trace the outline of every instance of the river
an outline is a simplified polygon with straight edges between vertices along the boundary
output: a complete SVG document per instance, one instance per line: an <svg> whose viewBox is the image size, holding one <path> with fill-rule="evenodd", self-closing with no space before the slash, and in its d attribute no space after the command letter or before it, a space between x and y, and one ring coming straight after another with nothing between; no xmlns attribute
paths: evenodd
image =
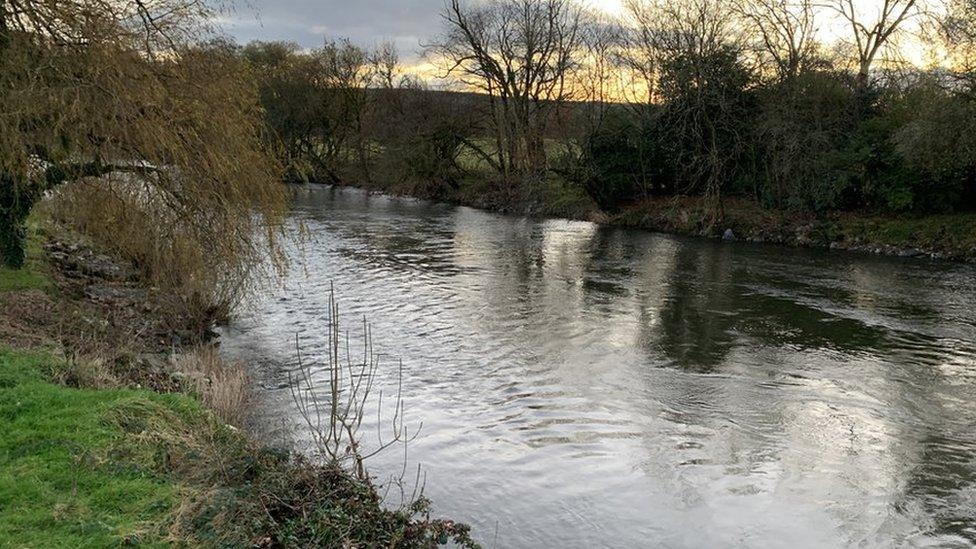
<svg viewBox="0 0 976 549"><path fill-rule="evenodd" d="M369 317L375 350L384 355L378 387L391 395L397 384L397 359L402 359L406 425L421 431L415 440L374 457L368 464L381 483L403 475L410 491L418 463L436 514L467 522L485 547L713 547L976 546L976 268L966 265L677 237L563 220L538 220L331 187L299 187L289 230L308 234L303 246L290 247L292 268L284 283L251 305L221 334L224 352L254 364L262 388L256 408L269 432L304 440L287 382L296 365L296 341L312 363L325 352L328 290L332 284L354 342L363 316Z"/></svg>

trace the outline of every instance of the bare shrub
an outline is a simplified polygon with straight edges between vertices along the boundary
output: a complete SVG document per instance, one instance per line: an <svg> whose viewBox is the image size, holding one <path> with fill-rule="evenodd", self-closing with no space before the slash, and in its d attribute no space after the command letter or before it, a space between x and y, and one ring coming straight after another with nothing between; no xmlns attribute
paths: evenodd
<svg viewBox="0 0 976 549"><path fill-rule="evenodd" d="M177 359L177 368L184 376L184 386L187 391L197 395L206 407L213 411L225 423L241 428L248 419L248 407L250 400L250 379L245 366L241 363L228 361L222 358L214 346L203 346L190 353L179 355Z"/></svg>
<svg viewBox="0 0 976 549"><path fill-rule="evenodd" d="M330 291L328 304L329 312L327 325L328 343L328 362L315 367L304 360L296 336L296 350L298 358L298 374L289 379L293 398L299 413L308 428L316 450L330 465L349 469L361 480L369 480L364 463L369 458L395 445L405 445L419 434L422 424L411 435L405 427L402 394L402 363L398 371L398 382L387 439L383 437L382 421L383 393L379 391L376 403L377 425L377 440L374 448L365 449L362 443L360 432L378 373L380 358L373 350L370 328L364 317L363 328L362 355L354 357L350 349L348 332L344 337L340 329L339 314L334 291ZM327 375L327 386L321 392L314 376L316 370Z"/></svg>

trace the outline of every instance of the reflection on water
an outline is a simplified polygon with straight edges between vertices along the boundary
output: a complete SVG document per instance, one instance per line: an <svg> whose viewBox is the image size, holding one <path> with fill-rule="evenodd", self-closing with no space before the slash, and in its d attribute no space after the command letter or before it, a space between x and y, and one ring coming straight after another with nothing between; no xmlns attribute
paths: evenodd
<svg viewBox="0 0 976 549"><path fill-rule="evenodd" d="M378 351L403 359L407 423L424 424L420 437L408 446L407 462L424 465L427 492L439 513L473 524L477 538L492 547L699 546L974 546L976 536L976 269L965 266L685 239L565 221L536 221L455 207L326 188L299 189L294 217L309 229L313 239L293 255L294 267L286 284L225 331L224 349L265 367L264 413L270 426L295 421L289 390L282 385L294 363L294 338L297 333L305 354L322 353L328 284L334 283L347 318L369 317ZM376 457L372 469L383 479L402 471L404 454L395 452ZM392 374L383 383L388 395L396 380Z"/></svg>

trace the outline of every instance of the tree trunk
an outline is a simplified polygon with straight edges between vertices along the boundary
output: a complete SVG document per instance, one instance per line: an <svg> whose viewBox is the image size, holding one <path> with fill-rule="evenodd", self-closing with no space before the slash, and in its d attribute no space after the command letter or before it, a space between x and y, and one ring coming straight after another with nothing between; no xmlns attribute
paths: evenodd
<svg viewBox="0 0 976 549"><path fill-rule="evenodd" d="M0 0L0 53L1 55L6 48L9 41L7 20L8 16L8 11L7 0Z"/></svg>
<svg viewBox="0 0 976 549"><path fill-rule="evenodd" d="M0 265L15 269L21 268L24 264L26 252L26 231L25 224L26 218L30 211L31 204L25 206L28 196L21 196L23 189L16 185L13 176L0 171ZM7 0L0 0L0 64L2 64L10 39L7 21L8 15L8 5Z"/></svg>
<svg viewBox="0 0 976 549"><path fill-rule="evenodd" d="M20 269L24 265L26 253L26 221L35 200L30 190L16 185L12 177L5 174L0 176L0 259L4 266L14 269Z"/></svg>
<svg viewBox="0 0 976 549"><path fill-rule="evenodd" d="M11 219L7 215L3 215L0 219L0 254L2 254L2 265L7 268L16 269L22 268L25 262L26 250L26 235L23 224Z"/></svg>
<svg viewBox="0 0 976 549"><path fill-rule="evenodd" d="M860 64L858 73L856 77L856 83L859 91L867 90L870 82L871 61L862 61Z"/></svg>

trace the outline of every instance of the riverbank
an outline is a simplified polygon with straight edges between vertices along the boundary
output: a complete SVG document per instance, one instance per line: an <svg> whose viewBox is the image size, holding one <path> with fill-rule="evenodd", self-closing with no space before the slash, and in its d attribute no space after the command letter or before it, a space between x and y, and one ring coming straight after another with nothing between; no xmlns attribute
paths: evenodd
<svg viewBox="0 0 976 549"><path fill-rule="evenodd" d="M290 452L266 447L247 434L248 388L246 366L222 362L209 344L187 348L182 342L203 340L203 334L173 333L171 326L181 326L156 305L167 297L142 284L132 267L42 223L33 222L28 267L20 270L0 269L0 435L0 546L33 547L160 545L281 547L288 546L379 546L426 547L452 540L469 545L466 526L430 518L426 499L398 509L384 508L377 486L342 469L316 464Z"/></svg>
<svg viewBox="0 0 976 549"><path fill-rule="evenodd" d="M750 200L732 197L724 199L722 221L710 226L703 222L707 218L702 198L693 196L650 197L627 205L618 212L610 214L604 212L580 189L556 180L530 185L516 193L503 193L485 180L463 180L457 187L376 183L355 185L366 190L446 202L499 212L541 217L558 217L688 236L723 238L729 228L734 239L799 247L823 248L902 257L922 257L976 263L976 212L915 217L911 216L889 216L858 212L835 212L822 216L806 213L767 209Z"/></svg>

